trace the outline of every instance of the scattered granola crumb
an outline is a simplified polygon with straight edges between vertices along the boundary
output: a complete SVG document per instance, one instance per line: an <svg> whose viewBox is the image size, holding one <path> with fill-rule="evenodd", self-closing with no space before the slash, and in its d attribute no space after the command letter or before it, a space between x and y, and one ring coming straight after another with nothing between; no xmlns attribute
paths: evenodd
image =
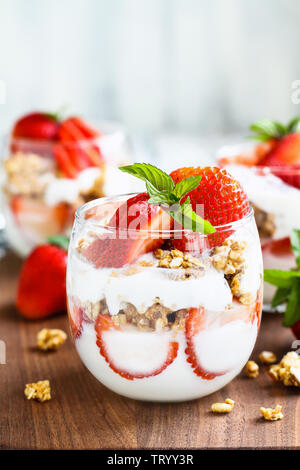
<svg viewBox="0 0 300 470"><path fill-rule="evenodd" d="M44 402L50 400L51 398L51 391L50 384L49 380L42 380L44 381L39 381L36 383L26 384L24 392L25 395L28 400L34 399L40 402Z"/></svg>
<svg viewBox="0 0 300 470"><path fill-rule="evenodd" d="M213 403L211 407L212 412L217 413L229 413L231 412L233 408L235 403L233 399L227 398L224 403Z"/></svg>
<svg viewBox="0 0 300 470"><path fill-rule="evenodd" d="M251 360L249 361L248 361L245 367L245 372L248 377L252 378L256 378L259 374L259 368L258 364L254 363L256 362Z"/></svg>
<svg viewBox="0 0 300 470"><path fill-rule="evenodd" d="M269 374L272 379L276 381L282 381L285 386L291 386L300 387L300 357L295 351L288 352L281 360L280 363L272 365L269 370Z"/></svg>
<svg viewBox="0 0 300 470"><path fill-rule="evenodd" d="M282 406L280 405L276 405L275 409L269 408L260 407L260 411L265 420L270 421L275 421L283 419L284 416L281 411L282 411Z"/></svg>
<svg viewBox="0 0 300 470"><path fill-rule="evenodd" d="M62 330L58 329L49 329L45 328L41 330L40 330L37 335L37 345L39 349L45 351L58 349L59 347L63 345L67 338L67 334Z"/></svg>
<svg viewBox="0 0 300 470"><path fill-rule="evenodd" d="M273 352L269 351L262 351L259 355L259 360L264 364L273 364L277 361L277 357L276 356Z"/></svg>

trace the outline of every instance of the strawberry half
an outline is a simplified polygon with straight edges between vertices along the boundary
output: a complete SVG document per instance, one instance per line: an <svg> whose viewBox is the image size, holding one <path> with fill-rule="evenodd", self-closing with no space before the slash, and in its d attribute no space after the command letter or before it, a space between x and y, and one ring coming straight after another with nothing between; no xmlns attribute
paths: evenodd
<svg viewBox="0 0 300 470"><path fill-rule="evenodd" d="M126 334L112 322L110 315L104 315L99 315L95 323L95 327L97 338L96 344L99 347L100 353L113 371L128 380L141 379L155 376L161 373L174 361L177 356L178 348L178 343L170 340L169 334L154 334L150 332L138 332L126 330Z"/></svg>
<svg viewBox="0 0 300 470"><path fill-rule="evenodd" d="M79 173L84 169L93 166L103 166L103 158L98 144L92 141L101 135L101 133L86 123L81 119L77 117L71 117L62 122L58 132L58 136L60 143L55 146L54 153L59 166L68 178L76 178Z"/></svg>
<svg viewBox="0 0 300 470"><path fill-rule="evenodd" d="M149 196L145 192L130 199L119 208L107 226L116 227L112 234L113 238L101 237L92 242L82 254L97 267L121 267L127 264L134 263L141 255L154 250L160 247L163 241L159 235L156 236L148 231L168 229L173 225L168 214L157 205L148 204ZM134 230L131 233L130 229Z"/></svg>
<svg viewBox="0 0 300 470"><path fill-rule="evenodd" d="M83 314L83 310L75 304L73 304L70 309L68 307L68 310L69 322L72 335L74 340L78 339L81 335L82 330Z"/></svg>
<svg viewBox="0 0 300 470"><path fill-rule="evenodd" d="M214 227L231 223L244 217L248 214L250 209L248 197L238 181L233 178L226 170L215 167L188 167L175 170L170 174L175 184L191 176L202 176L201 181L197 188L192 191L188 194L194 211L197 212L197 207L203 210L201 216L210 222ZM221 232L217 232L209 235L205 238L199 234L187 232L182 239L173 239L173 246L183 251L202 251L207 248L211 248L221 244L233 231Z"/></svg>
<svg viewBox="0 0 300 470"><path fill-rule="evenodd" d="M31 139L42 140L53 140L57 139L58 135L59 124L56 117L48 113L35 112L24 116L17 121L14 126L12 132L12 136L15 138Z"/></svg>
<svg viewBox="0 0 300 470"><path fill-rule="evenodd" d="M187 347L185 351L187 356L187 362L190 363L193 370L195 374L205 380L211 380L218 376L224 375L228 371L215 372L209 371L203 368L197 356L196 347L195 341L197 340L197 336L202 329L203 322L203 318L206 310L202 307L198 308L190 308L186 320L185 329L185 333L186 337Z"/></svg>

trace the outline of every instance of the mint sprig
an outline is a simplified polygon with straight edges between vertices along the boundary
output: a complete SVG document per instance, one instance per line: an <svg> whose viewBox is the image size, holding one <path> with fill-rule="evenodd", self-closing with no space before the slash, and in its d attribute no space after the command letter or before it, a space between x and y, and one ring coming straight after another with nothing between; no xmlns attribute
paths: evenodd
<svg viewBox="0 0 300 470"><path fill-rule="evenodd" d="M254 132L254 135L249 138L256 140L261 142L265 142L274 139L280 139L286 135L300 131L300 116L297 116L285 125L277 121L266 119L259 120L249 126L250 130Z"/></svg>
<svg viewBox="0 0 300 470"><path fill-rule="evenodd" d="M272 307L276 307L283 304L286 304L286 309L284 319L284 326L291 326L295 323L300 320L300 230L294 229L292 232L290 237L292 250L296 258L297 267L289 271L269 269L264 269L264 280L269 283L277 287L277 289L272 301Z"/></svg>
<svg viewBox="0 0 300 470"><path fill-rule="evenodd" d="M153 165L144 163L134 163L136 164L120 167L119 169L124 172L132 175L145 181L147 191L150 197L147 203L161 206L166 212L185 229L206 234L214 233L216 230L212 225L197 214L192 208L191 202L188 196L183 203L183 198L200 184L201 176L192 176L182 180L175 185L171 177L166 173Z"/></svg>

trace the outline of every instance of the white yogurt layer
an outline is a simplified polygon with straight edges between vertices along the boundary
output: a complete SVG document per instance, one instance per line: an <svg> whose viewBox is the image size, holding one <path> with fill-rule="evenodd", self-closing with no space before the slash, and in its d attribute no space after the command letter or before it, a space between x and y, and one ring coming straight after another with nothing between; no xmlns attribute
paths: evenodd
<svg viewBox="0 0 300 470"><path fill-rule="evenodd" d="M289 236L293 228L300 228L300 191L292 186L286 184L279 178L271 174L259 175L252 169L245 166L232 164L234 165L227 165L225 169L238 180L244 188L248 196L250 201L264 211L274 215L276 229L273 235L273 239L280 239Z"/></svg>
<svg viewBox="0 0 300 470"><path fill-rule="evenodd" d="M188 362L185 351L186 347L186 341L183 331L173 338L179 345L177 356L171 365L158 375L142 379L128 380L113 371L101 355L97 346L94 325L84 323L81 336L75 343L78 352L84 364L97 379L106 386L117 393L135 399L154 401L181 401L199 398L219 390L232 380L241 370L250 356L255 343L257 332L257 323L247 323L237 320L220 327L212 328L199 334L197 339L198 351L201 356L201 363L203 367L226 371L224 375L218 376L211 380L204 380L196 375ZM155 361L161 359L166 352L165 341L161 343L158 332L139 332L129 338L131 343L137 341L139 346L132 348L132 358L127 350L127 361L119 357L120 349L118 343L112 341L109 346L109 352L112 359L125 369L129 367L138 370L146 368L146 361L149 359L143 345L151 343L160 349L160 354L155 356ZM148 338L153 335L153 339ZM158 363L153 364L158 367Z"/></svg>
<svg viewBox="0 0 300 470"><path fill-rule="evenodd" d="M82 302L88 301L95 302L105 298L111 315L117 314L122 308L123 303L132 303L142 314L159 298L163 305L175 311L181 309L202 306L209 310L216 311L224 310L232 301L232 294L222 272L215 270L212 266L199 278L191 278L183 280L175 280L170 277L179 274L179 270L157 268L153 267L139 268L139 272L126 276L126 269L96 269L93 265L82 260L78 255L74 254L71 258L68 269L69 285L69 295L73 296ZM157 261L151 253L150 255L153 261Z"/></svg>
<svg viewBox="0 0 300 470"><path fill-rule="evenodd" d="M97 178L101 176L101 169L93 167L81 171L76 179L62 178L57 178L53 176L53 178L48 185L46 189L44 198L47 205L53 206L61 202L72 203L76 202L81 191L85 191L92 187Z"/></svg>

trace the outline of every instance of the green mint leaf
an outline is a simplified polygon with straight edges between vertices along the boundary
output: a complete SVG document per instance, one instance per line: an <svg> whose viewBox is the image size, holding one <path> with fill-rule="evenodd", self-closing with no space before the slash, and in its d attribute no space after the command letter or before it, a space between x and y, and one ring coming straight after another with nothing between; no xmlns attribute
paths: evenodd
<svg viewBox="0 0 300 470"><path fill-rule="evenodd" d="M176 204L166 209L169 213L184 229L193 231L194 232L199 232L204 234L208 234L216 232L216 229L207 221L195 213L192 208L189 196L183 204Z"/></svg>
<svg viewBox="0 0 300 470"><path fill-rule="evenodd" d="M262 141L269 140L273 138L280 138L286 134L287 134L287 128L279 122L266 119L262 119L250 125L250 129L257 135L252 137Z"/></svg>
<svg viewBox="0 0 300 470"><path fill-rule="evenodd" d="M300 230L296 229L293 229L290 238L293 252L295 255L298 268L299 270L300 268Z"/></svg>
<svg viewBox="0 0 300 470"><path fill-rule="evenodd" d="M298 117L293 118L289 123L287 127L288 129L288 133L292 133L299 132L300 130L300 116L296 116Z"/></svg>
<svg viewBox="0 0 300 470"><path fill-rule="evenodd" d="M264 280L269 283L275 286L287 288L292 286L293 280L300 277L300 272L294 271L287 271L272 269L265 269L264 272Z"/></svg>
<svg viewBox="0 0 300 470"><path fill-rule="evenodd" d="M283 324L288 327L293 325L295 323L300 319L300 290L299 279L294 279L292 285L288 301L286 310Z"/></svg>
<svg viewBox="0 0 300 470"><path fill-rule="evenodd" d="M64 249L62 250L68 251L69 242L69 238L67 236L61 235L52 235L54 236L49 236L47 239L48 243L58 246L58 247Z"/></svg>
<svg viewBox="0 0 300 470"><path fill-rule="evenodd" d="M282 287L278 287L274 296L272 300L272 307L274 308L278 306L287 302L289 297L290 291L291 293L291 288L289 287L286 288Z"/></svg>
<svg viewBox="0 0 300 470"><path fill-rule="evenodd" d="M174 191L173 189L173 193L179 201L187 194L193 190L193 189L197 188L201 180L202 176L192 176L182 180L177 184L176 185Z"/></svg>
<svg viewBox="0 0 300 470"><path fill-rule="evenodd" d="M119 167L120 170L127 173L137 177L152 185L155 189L161 192L172 192L175 186L173 181L171 177L166 173L153 165L144 163L134 163L136 164L125 166Z"/></svg>

